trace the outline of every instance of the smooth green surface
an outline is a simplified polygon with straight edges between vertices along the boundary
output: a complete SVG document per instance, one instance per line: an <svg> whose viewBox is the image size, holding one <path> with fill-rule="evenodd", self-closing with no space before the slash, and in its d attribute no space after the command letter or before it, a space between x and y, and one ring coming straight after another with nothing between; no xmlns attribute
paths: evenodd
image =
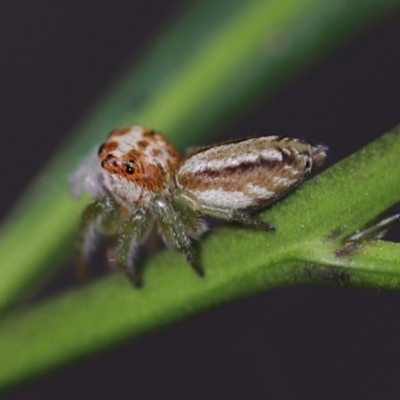
<svg viewBox="0 0 400 400"><path fill-rule="evenodd" d="M2 258L0 273L0 309L8 306L36 280L48 275L71 250L71 239L85 201L75 202L69 196L67 190L67 175L85 153L98 144L111 129L128 124L138 123L159 129L180 147L199 144L212 136L224 124L230 124L261 96L268 96L312 62L325 56L341 43L399 5L399 0L283 0L251 0L242 2L227 0L207 0L188 10L185 17L170 30L141 64L130 66L73 134L71 141L57 154L30 189L0 230L0 251Z"/></svg>
<svg viewBox="0 0 400 400"><path fill-rule="evenodd" d="M122 274L116 274L65 294L51 301L6 317L0 323L0 359L8 361L0 364L0 387L4 387L54 368L134 337L241 296L280 286L307 283L322 283L381 288L400 289L400 245L374 240L361 245L355 253L337 257L336 252L344 247L346 237L358 230L386 209L400 200L400 170L398 159L400 148L400 127L306 183L294 193L262 214L264 218L275 225L278 231L274 234L242 228L225 227L215 230L201 242L200 254L206 271L206 278L199 278L185 262L181 254L174 251L163 252L147 262L144 275L145 288L135 291Z"/></svg>

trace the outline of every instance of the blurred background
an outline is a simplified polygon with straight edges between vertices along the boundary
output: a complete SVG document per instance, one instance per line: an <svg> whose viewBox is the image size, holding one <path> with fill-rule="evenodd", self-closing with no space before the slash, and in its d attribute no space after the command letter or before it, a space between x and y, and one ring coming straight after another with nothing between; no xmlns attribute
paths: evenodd
<svg viewBox="0 0 400 400"><path fill-rule="evenodd" d="M244 398L297 399L378 398L397 399L400 391L400 293L323 287L298 287L272 291L229 304L122 346L9 393L7 399L109 399ZM104 2L83 2L39 0L32 2L16 2L4 0L0 4L0 89L1 180L0 215L4 218L24 189L111 80L132 57L139 59L187 3L180 0L161 0ZM219 133L215 140L251 135L285 134L328 145L330 150L326 168L349 155L399 123L400 85L400 15L393 15L351 42L328 59L314 66L271 99L262 101L232 127ZM72 262L40 296L55 295L76 284ZM399 240L400 228L396 227L390 235L391 240Z"/></svg>

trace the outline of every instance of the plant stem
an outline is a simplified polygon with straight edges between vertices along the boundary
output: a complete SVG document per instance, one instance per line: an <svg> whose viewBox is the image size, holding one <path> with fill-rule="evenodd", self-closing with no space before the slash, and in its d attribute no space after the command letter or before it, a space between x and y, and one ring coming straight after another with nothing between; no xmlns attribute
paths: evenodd
<svg viewBox="0 0 400 400"><path fill-rule="evenodd" d="M201 243L200 253L207 275L202 280L187 266L182 256L175 251L166 251L145 262L145 288L136 291L120 273L71 291L50 301L5 317L0 323L0 359L8 361L0 364L0 388L4 388L67 364L131 338L136 337L207 309L242 296L282 286L309 283L324 283L348 286L400 289L400 245L374 240L356 245L350 252L345 239L400 199L400 177L398 159L400 148L400 126L303 185L295 192L264 212L261 216L276 225L277 231L273 234L239 227L222 227L209 234Z"/></svg>

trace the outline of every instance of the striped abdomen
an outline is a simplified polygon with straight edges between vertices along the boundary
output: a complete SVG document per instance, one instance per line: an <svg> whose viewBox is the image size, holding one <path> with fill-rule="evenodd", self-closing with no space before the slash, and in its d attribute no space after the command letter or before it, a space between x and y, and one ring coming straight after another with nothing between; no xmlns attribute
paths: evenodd
<svg viewBox="0 0 400 400"><path fill-rule="evenodd" d="M322 146L314 147L300 140L274 136L270 136L230 142L203 148L189 155L180 165L175 176L177 188L186 190L195 196L204 204L216 207L228 208L241 210L258 208L267 205L297 186L312 169L321 164L326 155L326 148Z"/></svg>

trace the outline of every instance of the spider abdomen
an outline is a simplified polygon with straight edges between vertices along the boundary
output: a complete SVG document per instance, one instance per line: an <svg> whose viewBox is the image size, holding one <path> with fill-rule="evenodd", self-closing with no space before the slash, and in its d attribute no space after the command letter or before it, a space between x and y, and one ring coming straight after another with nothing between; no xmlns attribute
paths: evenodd
<svg viewBox="0 0 400 400"><path fill-rule="evenodd" d="M239 210L254 209L267 205L283 195L299 184L311 170L322 162L326 155L323 146L314 147L300 140L274 136L256 138L244 139L203 148L189 155L180 165L176 173L175 178L177 187L188 191L204 204L211 206L235 209Z"/></svg>

